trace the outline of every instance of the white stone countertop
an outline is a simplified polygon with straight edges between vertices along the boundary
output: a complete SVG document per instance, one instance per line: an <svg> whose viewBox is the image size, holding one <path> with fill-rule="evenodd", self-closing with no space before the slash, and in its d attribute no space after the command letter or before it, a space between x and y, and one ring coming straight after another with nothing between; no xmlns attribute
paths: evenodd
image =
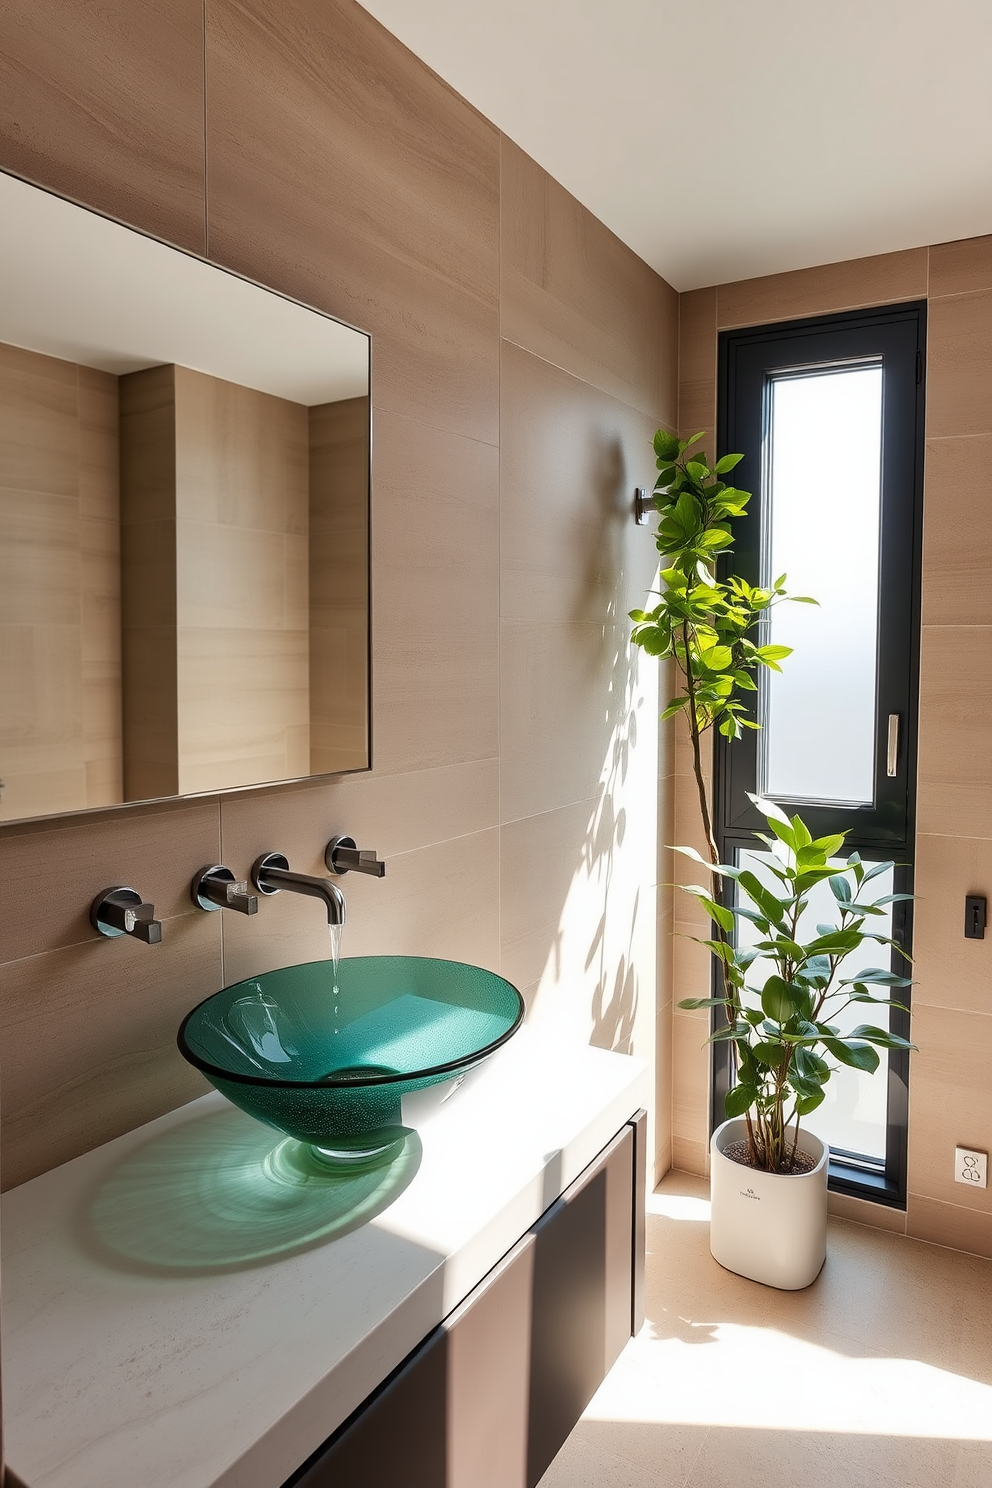
<svg viewBox="0 0 992 1488"><path fill-rule="evenodd" d="M212 1093L3 1195L3 1392L7 1462L29 1488L277 1488L459 1302L650 1097L646 1067L637 1059L576 1045L562 1045L524 1028L428 1117L389 1172L334 1181L293 1168L292 1147Z"/></svg>

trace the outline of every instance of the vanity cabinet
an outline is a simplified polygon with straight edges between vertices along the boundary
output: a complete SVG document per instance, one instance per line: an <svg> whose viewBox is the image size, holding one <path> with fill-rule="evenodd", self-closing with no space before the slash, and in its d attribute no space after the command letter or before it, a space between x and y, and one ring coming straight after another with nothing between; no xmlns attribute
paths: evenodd
<svg viewBox="0 0 992 1488"><path fill-rule="evenodd" d="M642 1112L627 1124L470 1293L373 1394L285 1484L285 1488L375 1488L394 1483L409 1488L535 1488L643 1315L645 1119Z"/></svg>

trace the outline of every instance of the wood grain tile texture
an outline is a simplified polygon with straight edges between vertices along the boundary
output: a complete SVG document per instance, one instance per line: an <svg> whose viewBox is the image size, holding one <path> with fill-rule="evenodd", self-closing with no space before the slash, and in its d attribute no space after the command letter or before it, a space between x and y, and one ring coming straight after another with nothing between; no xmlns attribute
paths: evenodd
<svg viewBox="0 0 992 1488"><path fill-rule="evenodd" d="M202 253L205 245L203 62L203 0L101 0L101 4L80 6L75 0L6 0L3 9L3 46L0 50L0 167L192 251Z"/></svg>
<svg viewBox="0 0 992 1488"><path fill-rule="evenodd" d="M385 880L348 881L347 952L437 953L496 967L513 952L525 976L555 961L574 968L589 996L556 992L551 1011L564 1038L596 1039L657 1059L658 819L671 817L657 726L657 671L620 699L603 700L621 677L626 615L654 555L650 535L626 523L623 506L654 465L643 443L658 423L677 424L678 300L672 289L351 0L200 0L92 7L13 1L3 63L3 163L372 333L373 505L373 771L153 808L139 806L4 830L0 1021L5 1094L4 1181L17 1182L198 1092L173 1043L180 1014L215 985L266 967L326 954L326 930L313 903L280 894L252 918L201 915L188 903L188 879L204 862L225 861L241 876L259 851L282 850L303 871L319 872L328 836L348 831L390 859ZM166 936L159 947L96 941L85 917L92 894L110 882L131 882L164 911ZM160 492L130 525L150 588L162 550ZM500 332L507 357L521 369L513 415L500 422ZM522 891L500 822L531 852L536 903ZM500 671L500 592L520 629L515 664ZM569 475L542 493L527 468L556 450ZM500 800L501 730L511 720L520 745ZM360 534L333 535L356 583ZM656 1140L667 1156L670 1128L666 1093ZM526 772L541 750L553 768Z"/></svg>
<svg viewBox="0 0 992 1488"><path fill-rule="evenodd" d="M119 528L117 518L117 379L73 363L0 344L0 501L4 538L0 551L0 695L5 700L0 735L3 781L0 821L98 806L121 800Z"/></svg>

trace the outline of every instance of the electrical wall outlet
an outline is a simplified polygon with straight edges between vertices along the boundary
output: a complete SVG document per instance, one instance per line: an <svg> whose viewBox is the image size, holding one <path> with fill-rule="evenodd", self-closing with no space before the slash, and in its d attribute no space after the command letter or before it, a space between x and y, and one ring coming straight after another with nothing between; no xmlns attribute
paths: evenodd
<svg viewBox="0 0 992 1488"><path fill-rule="evenodd" d="M976 1188L986 1188L988 1181L988 1153L957 1147L955 1151L955 1181Z"/></svg>

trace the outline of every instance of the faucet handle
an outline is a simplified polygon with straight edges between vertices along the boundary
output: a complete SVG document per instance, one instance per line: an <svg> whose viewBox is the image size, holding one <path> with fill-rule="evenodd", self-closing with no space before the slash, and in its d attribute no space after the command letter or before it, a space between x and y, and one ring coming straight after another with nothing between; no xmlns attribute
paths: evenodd
<svg viewBox="0 0 992 1488"><path fill-rule="evenodd" d="M329 870L337 875L342 875L354 871L382 878L386 872L386 863L378 859L376 851L368 849L358 849L354 839L347 836L338 835L331 838L325 850L325 863Z"/></svg>
<svg viewBox="0 0 992 1488"><path fill-rule="evenodd" d="M190 889L190 896L194 904L201 909L207 911L229 908L246 915L256 914L258 907L258 897L250 892L248 882L236 880L232 871L222 865L211 865L200 870L193 878Z"/></svg>
<svg viewBox="0 0 992 1488"><path fill-rule="evenodd" d="M90 923L99 933L109 938L127 935L149 944L159 944L162 938L162 923L154 918L154 904L143 902L137 891L125 886L107 888L93 900L90 910Z"/></svg>

